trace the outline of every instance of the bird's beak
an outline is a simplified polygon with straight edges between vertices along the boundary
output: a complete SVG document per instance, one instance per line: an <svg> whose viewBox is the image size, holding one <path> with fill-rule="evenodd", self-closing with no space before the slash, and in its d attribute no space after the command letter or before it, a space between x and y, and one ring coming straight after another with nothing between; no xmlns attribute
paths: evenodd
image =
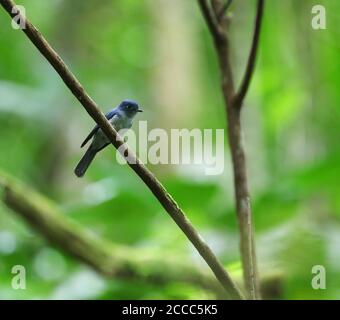
<svg viewBox="0 0 340 320"><path fill-rule="evenodd" d="M138 112L143 112L143 110L142 109L138 109Z"/></svg>

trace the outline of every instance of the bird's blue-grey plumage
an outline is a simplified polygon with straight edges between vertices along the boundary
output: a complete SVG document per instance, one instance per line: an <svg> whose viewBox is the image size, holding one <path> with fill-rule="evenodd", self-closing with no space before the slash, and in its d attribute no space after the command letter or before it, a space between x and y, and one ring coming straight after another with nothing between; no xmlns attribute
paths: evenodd
<svg viewBox="0 0 340 320"><path fill-rule="evenodd" d="M95 157L97 153L106 147L110 142L102 130L101 130L97 124L86 138L81 145L81 147L85 146L89 141L92 137L92 141L86 152L82 158L79 162L74 171L78 177L82 177ZM130 100L124 100L115 108L110 111L105 115L117 132L118 131L123 130L131 128L133 119L138 112L142 112L137 102Z"/></svg>
<svg viewBox="0 0 340 320"><path fill-rule="evenodd" d="M81 148L85 146L90 139L94 136L94 134L98 131L99 127L97 124L90 133L85 139L81 145ZM115 108L105 114L105 115L108 120L112 119L113 116L117 114L116 112L116 108Z"/></svg>

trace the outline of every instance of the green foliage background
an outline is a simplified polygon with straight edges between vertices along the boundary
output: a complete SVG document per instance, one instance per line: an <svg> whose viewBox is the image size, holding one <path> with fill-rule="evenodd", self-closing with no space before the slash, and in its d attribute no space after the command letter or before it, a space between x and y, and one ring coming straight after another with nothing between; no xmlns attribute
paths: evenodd
<svg viewBox="0 0 340 320"><path fill-rule="evenodd" d="M279 273L280 288L271 298L286 299L338 299L340 283L340 164L339 136L340 116L340 61L339 22L340 2L336 0L268 0L266 7L258 63L243 113L244 133L247 151L260 275ZM22 0L28 16L66 61L93 98L106 111L125 98L137 99L146 110L139 119L148 121L149 128L226 128L216 59L211 40L195 0L126 0L122 1L74 0ZM73 175L73 168L82 154L78 146L94 123L62 83L56 74L21 32L12 28L7 14L0 10L0 169L17 177L57 202L67 214L100 235L117 243L159 249L174 256L189 256L193 264L202 265L199 257L151 194L129 168L116 163L114 150L110 147L99 155L84 179L80 180ZM55 299L184 298L210 298L209 294L198 288L184 284L174 283L161 287L148 284L105 279L49 244L0 203L0 299ZM149 166L166 186L225 264L236 273L240 272L237 225L234 210L231 164L226 142L225 169L223 175L206 177L200 167L167 165ZM234 0L231 33L235 77L240 80L249 48L254 17L255 1ZM316 4L324 4L327 14L327 30L311 29L311 7ZM24 265L27 272L27 290L12 290L12 265ZM324 265L327 272L327 290L312 290L312 269L313 265Z"/></svg>

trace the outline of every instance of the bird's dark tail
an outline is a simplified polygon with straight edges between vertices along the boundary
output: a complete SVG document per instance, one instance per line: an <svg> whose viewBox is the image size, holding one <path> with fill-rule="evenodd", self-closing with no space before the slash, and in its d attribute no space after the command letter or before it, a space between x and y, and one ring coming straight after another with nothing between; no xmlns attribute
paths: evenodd
<svg viewBox="0 0 340 320"><path fill-rule="evenodd" d="M97 152L98 151L93 150L92 146L90 146L84 155L79 162L74 171L75 175L78 177L83 177L89 166L95 157Z"/></svg>

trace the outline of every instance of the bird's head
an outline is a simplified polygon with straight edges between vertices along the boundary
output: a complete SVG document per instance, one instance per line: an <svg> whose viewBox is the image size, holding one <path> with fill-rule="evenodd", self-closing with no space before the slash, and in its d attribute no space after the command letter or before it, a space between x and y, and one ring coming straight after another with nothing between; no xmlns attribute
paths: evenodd
<svg viewBox="0 0 340 320"><path fill-rule="evenodd" d="M133 117L139 112L143 112L143 110L142 110L137 102L130 100L125 100L121 102L118 108L121 112L122 112L128 117Z"/></svg>

